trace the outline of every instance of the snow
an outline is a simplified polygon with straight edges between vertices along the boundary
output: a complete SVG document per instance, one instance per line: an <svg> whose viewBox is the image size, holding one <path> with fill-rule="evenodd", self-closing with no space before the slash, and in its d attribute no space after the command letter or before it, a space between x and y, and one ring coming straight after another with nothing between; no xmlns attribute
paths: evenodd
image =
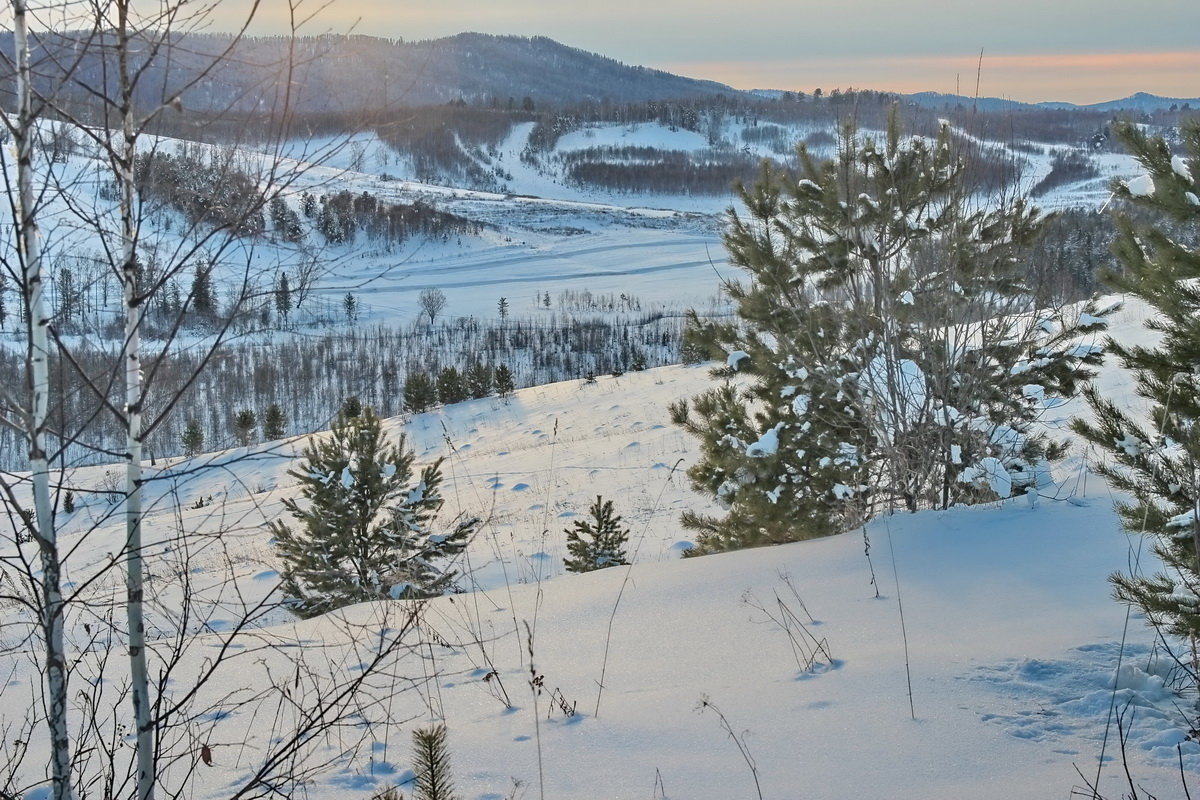
<svg viewBox="0 0 1200 800"><path fill-rule="evenodd" d="M1109 574L1137 562L1154 571L1140 539L1122 534L1107 488L1076 453L1034 509L1025 498L942 512L880 516L860 531L808 542L681 561L690 544L680 512L716 513L718 503L690 491L684 471L697 460L696 442L669 422L668 404L712 387L707 364L544 386L387 421L390 434L406 433L421 465L445 456L442 519L485 511L490 521L457 564L464 593L425 604L422 624L438 638L387 667L393 681L370 688L380 700L338 735L372 737L357 759L344 755L341 742L314 744L313 760L333 759L333 771L302 787L308 800L364 796L410 777L410 729L435 718L447 721L458 792L467 800L507 797L516 779L528 797L747 797L754 788L744 760L711 713L692 713L706 695L745 739L767 797L1015 798L1071 795L1080 770L1113 797L1125 788L1110 709L1138 708L1128 722L1130 769L1158 797L1178 796L1177 745L1190 775L1200 770L1200 746L1188 739L1181 711L1195 698L1179 694L1153 635L1110 598ZM728 198L689 199L690 206L645 207L555 183L518 167L519 128L502 149L524 198L379 179L337 163L308 175L297 189L329 182L400 199L430 198L449 210L520 222L518 238L428 244L394 253L331 252L339 272L320 290L335 300L349 286L369 285L366 313L377 321L410 321L420 288L442 287L453 315L492 314L501 293L532 314L534 291L633 291L649 303L703 305L719 283L719 230L712 216ZM173 692L213 659L246 608L275 597L279 568L264 524L285 514L283 499L296 497L295 460L306 441L297 439L147 465L147 553L155 601L148 609L154 650L168 647L184 609L194 610ZM409 606L380 601L302 623L270 604L239 641L280 645L221 667L213 702L229 687L267 690L307 655L353 672ZM103 500L104 466L70 470L71 483L90 490L61 533L72 585L100 608L120 598L125 587L111 566L125 539L119 506ZM188 741L211 742L215 766L197 770L191 799L223 798L274 734L252 703L188 721ZM632 567L566 575L562 515L584 512L598 493L612 500L632 530ZM21 633L28 620L18 606L0 606L6 722L17 721L41 671ZM822 672L796 664L793 635L746 607L746 592L785 603L832 655ZM559 147L616 142L697 147L696 139L654 125L573 133ZM1013 480L998 459L982 459L961 474L1005 498ZM90 638L77 614L67 619L67 636L82 671L108 649ZM569 719L529 689L530 647L546 683L579 705ZM924 402L924 376L909 362L876 366L874 378L892 368L914 408ZM1134 407L1129 380L1109 369L1099 376L1104 396ZM1132 306L1112 316L1113 334L1137 341L1143 309ZM31 781L43 780L43 742L35 737L25 764ZM746 448L764 456L778 453L778 425ZM108 684L122 686L123 647L112 644ZM386 707L403 725L374 725L368 717ZM298 686L300 705L319 700L319 686ZM490 689L499 679L515 706L507 710ZM1144 175L1127 185L1151 193L1154 184ZM1114 157L1104 168L1129 170L1129 157ZM797 417L807 412L807 395L791 400ZM280 251L263 247L253 258L277 259ZM838 484L835 495L853 497L858 489ZM748 354L736 352L725 363L735 369ZM23 797L49 796L36 786Z"/></svg>
<svg viewBox="0 0 1200 800"><path fill-rule="evenodd" d="M729 353L726 362L727 366L736 370L742 361L750 358L749 354L742 350L736 350Z"/></svg>
<svg viewBox="0 0 1200 800"><path fill-rule="evenodd" d="M1068 347L1065 353L1068 357L1077 358L1084 358L1088 356L1104 352L1104 346L1100 344L1090 343L1084 343L1080 342Z"/></svg>
<svg viewBox="0 0 1200 800"><path fill-rule="evenodd" d="M864 389L885 403L895 403L901 422L915 421L922 414L927 398L925 376L919 365L910 359L901 359L890 361L883 357L877 357L872 360L864 371Z"/></svg>
<svg viewBox="0 0 1200 800"><path fill-rule="evenodd" d="M1193 180L1190 169L1184 158L1176 154L1172 155L1171 162L1172 170L1178 175L1191 184Z"/></svg>
<svg viewBox="0 0 1200 800"><path fill-rule="evenodd" d="M776 425L771 429L762 434L759 440L746 448L746 455L750 457L765 457L774 455L778 452L779 444L779 433L785 424L781 422Z"/></svg>
<svg viewBox="0 0 1200 800"><path fill-rule="evenodd" d="M1148 174L1143 174L1126 182L1126 186L1130 193L1135 197L1144 197L1153 196L1155 189L1154 182L1152 176Z"/></svg>
<svg viewBox="0 0 1200 800"><path fill-rule="evenodd" d="M1193 509L1181 514L1170 518L1166 524L1167 528L1185 528L1189 529L1186 535L1191 535L1191 529L1197 521L1197 511Z"/></svg>
<svg viewBox="0 0 1200 800"><path fill-rule="evenodd" d="M379 746L305 787L313 800L371 793L409 775L409 733L418 720L446 720L458 792L468 800L507 796L514 778L537 793L539 735L546 796L558 798L643 797L660 777L671 797L744 797L753 787L740 755L713 715L692 713L704 695L745 735L767 797L792 797L801 785L819 797L1066 797L1079 782L1076 766L1114 797L1124 784L1109 707L1139 709L1127 723L1130 765L1140 784L1161 797L1177 796L1176 745L1190 773L1200 769L1200 747L1186 739L1180 699L1150 633L1111 600L1107 575L1135 561L1142 542L1121 533L1106 487L1075 457L1035 511L1024 498L978 507L880 517L865 527L875 566L865 557L863 530L814 541L687 560L680 511L714 512L716 506L688 489L681 471L696 459L695 441L668 423L666 405L712 386L707 366L698 364L540 387L387 422L390 433L406 432L421 464L446 454L445 517L486 508L492 520L467 551L463 594L429 601L422 617L440 639L431 662L407 656L393 667L401 683L385 683L391 713L412 723L369 731ZM197 543L239 519L221 538L223 552L198 551L190 562L189 589L215 623L235 620L239 608L215 591L231 578L248 604L270 595L276 567L262 522L277 517L297 484L287 473L302 439L148 467L150 569L159 573L151 629L167 626L182 606L181 590L153 542L170 542L176 519ZM247 636L320 644L335 664L358 665L402 605L375 602L300 624L278 609L259 619ZM565 534L551 515L586 509L597 493L612 499L633 531L634 566L580 575L564 574ZM195 736L212 743L214 768L198 772L194 798L222 798L251 751L263 744L251 706L196 723ZM63 544L76 548L71 578L79 584L108 565L123 536L121 521L89 500L64 526ZM823 672L800 667L787 632L745 605L746 590L762 600L778 596L833 657ZM569 719L529 691L525 621L535 630L536 669L580 711ZM303 649L264 653L262 667L234 660L223 679L240 686L264 685ZM491 691L475 640L478 630L515 707L508 711ZM7 681L11 691L38 679L36 662L18 658ZM197 637L184 663L201 665L219 642L210 634ZM1002 493L1003 468L983 460L973 477ZM598 715L595 710L609 614L616 612ZM80 486L102 480L102 467L75 472ZM190 508L195 496L216 496L217 511ZM1140 313L1135 307L1113 319L1117 335ZM782 574L815 619L809 623ZM87 641L73 619L68 639ZM1130 389L1113 379L1113 398ZM8 624L19 610L2 610Z"/></svg>
<svg viewBox="0 0 1200 800"><path fill-rule="evenodd" d="M1114 446L1130 456L1136 456L1146 451L1146 443L1127 433L1121 440L1114 440Z"/></svg>
<svg viewBox="0 0 1200 800"><path fill-rule="evenodd" d="M994 457L985 457L976 464L963 470L959 476L959 480L964 483L973 483L988 488L999 498L1006 498L1011 495L1013 482L1012 478L1003 462Z"/></svg>

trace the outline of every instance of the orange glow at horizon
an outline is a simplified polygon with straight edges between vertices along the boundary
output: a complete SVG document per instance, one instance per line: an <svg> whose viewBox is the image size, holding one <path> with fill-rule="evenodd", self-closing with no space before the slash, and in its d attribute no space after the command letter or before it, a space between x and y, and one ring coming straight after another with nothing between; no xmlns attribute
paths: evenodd
<svg viewBox="0 0 1200 800"><path fill-rule="evenodd" d="M974 95L978 72L980 96L1005 97L1029 102L1068 101L1082 104L1117 99L1141 90L1163 96L1190 98L1200 96L1200 52L1179 52L990 54L953 56L824 57L755 61L695 61L666 64L662 68L692 77L714 80L742 89L786 89L810 91L815 87L876 89L906 93L928 91Z"/></svg>

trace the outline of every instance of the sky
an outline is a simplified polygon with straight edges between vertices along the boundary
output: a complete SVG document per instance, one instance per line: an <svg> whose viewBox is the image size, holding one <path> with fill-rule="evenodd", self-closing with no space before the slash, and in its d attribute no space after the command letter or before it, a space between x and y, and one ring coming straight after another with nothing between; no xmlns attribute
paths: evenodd
<svg viewBox="0 0 1200 800"><path fill-rule="evenodd" d="M767 88L796 90L866 88L904 92L929 91L975 95L994 96L1026 101L1096 102L1123 97L1138 91L1188 99L1200 96L1200 3L1195 0L935 0L843 0L818 3L789 0L655 0L609 0L587 4L569 0L449 0L408 4L394 0L334 0L319 8L320 0L300 6L300 16L316 12L304 32L357 33L410 40L436 38L466 31L500 34L541 35L622 61L725 83L740 89ZM264 0L255 32L279 32L287 19L280 0ZM225 3L231 15L244 3Z"/></svg>

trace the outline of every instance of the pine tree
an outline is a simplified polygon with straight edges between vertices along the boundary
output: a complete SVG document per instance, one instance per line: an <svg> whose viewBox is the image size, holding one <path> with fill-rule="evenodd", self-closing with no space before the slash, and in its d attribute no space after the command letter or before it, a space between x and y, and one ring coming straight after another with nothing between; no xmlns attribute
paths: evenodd
<svg viewBox="0 0 1200 800"><path fill-rule="evenodd" d="M237 412L234 417L233 425L235 436L239 445L244 447L253 444L255 437L255 432L258 422L256 413L251 409L244 409Z"/></svg>
<svg viewBox="0 0 1200 800"><path fill-rule="evenodd" d="M196 315L202 320L209 320L217 314L217 301L212 281L212 267L198 264L194 270L192 283L189 293L189 304Z"/></svg>
<svg viewBox="0 0 1200 800"><path fill-rule="evenodd" d="M728 282L724 288L737 309L737 322L690 319L684 347L723 363L714 373L722 385L671 408L673 420L700 439L702 459L688 471L694 485L730 511L722 517L685 512L682 523L698 533L694 554L829 535L851 528L882 507L912 510L1007 496L1039 484L1062 445L1036 433L1032 424L1045 409L1071 393L1100 357L1100 348L1079 340L1103 327L1091 309L1044 310L1022 281L1028 247L1040 232L1042 218L1020 201L975 211L946 126L935 141L903 137L894 116L882 143L846 129L836 160L820 162L800 147L801 180L766 166L753 189L741 189L744 215L731 210L725 242L731 262L749 273L749 283Z"/></svg>
<svg viewBox="0 0 1200 800"><path fill-rule="evenodd" d="M339 415L348 418L358 417L363 413L364 407L360 399L355 395L351 395L344 400L339 410Z"/></svg>
<svg viewBox="0 0 1200 800"><path fill-rule="evenodd" d="M269 209L275 231L280 237L289 242L298 242L303 236L303 229L297 212L292 209L282 197L276 195L269 201Z"/></svg>
<svg viewBox="0 0 1200 800"><path fill-rule="evenodd" d="M469 398L467 385L461 373L453 365L442 368L438 376L437 385L438 398L441 404L449 405L461 402Z"/></svg>
<svg viewBox="0 0 1200 800"><path fill-rule="evenodd" d="M414 782L414 800L457 800L454 790L450 766L450 756L446 738L447 729L443 723L423 729L413 730Z"/></svg>
<svg viewBox="0 0 1200 800"><path fill-rule="evenodd" d="M189 457L193 457L199 454L203 451L205 438L203 430L199 422L196 418L189 418L184 431L181 436L181 442L185 456Z"/></svg>
<svg viewBox="0 0 1200 800"><path fill-rule="evenodd" d="M467 371L464 377L466 382L468 392L472 398L477 399L488 397L492 391L494 381L492 368L481 361L476 361Z"/></svg>
<svg viewBox="0 0 1200 800"><path fill-rule="evenodd" d="M496 367L494 375L495 387L498 395L502 398L507 398L511 396L515 390L515 382L511 370L505 365L502 364Z"/></svg>
<svg viewBox="0 0 1200 800"><path fill-rule="evenodd" d="M1096 421L1075 420L1074 429L1107 455L1111 462L1099 467L1112 487L1131 496L1116 507L1126 529L1151 536L1154 551L1166 569L1156 575L1118 574L1112 577L1117 597L1142 609L1151 623L1192 643L1193 660L1200 634L1200 376L1195 369L1200 360L1200 249L1150 225L1135 224L1127 214L1118 219L1119 237L1115 250L1121 269L1104 276L1115 290L1142 300L1152 309L1145 326L1157 334L1157 345L1146 346L1110 341L1110 349L1133 379L1137 394L1151 401L1146 416L1106 399L1095 386L1084 391ZM1193 122L1183 128L1186 157L1176 156L1161 138L1149 138L1132 123L1116 127L1116 135L1130 149L1147 174L1113 188L1116 194L1136 208L1151 211L1165 222L1195 226L1200 220L1200 192L1192 172L1200 169L1200 124ZM1193 663L1193 674L1200 674L1200 664Z"/></svg>
<svg viewBox="0 0 1200 800"><path fill-rule="evenodd" d="M414 456L402 434L396 444L389 443L373 410L367 407L357 416L340 415L327 438L310 440L299 468L288 473L299 481L303 506L294 498L283 503L296 522L295 529L280 519L270 524L276 552L281 562L282 590L289 608L302 617L311 617L354 603L372 600L426 598L449 590L456 573L443 563L462 551L481 521L477 517L459 518L446 533L436 533L432 527L443 500L440 491L442 480L440 460L421 469L418 480L412 481Z"/></svg>
<svg viewBox="0 0 1200 800"><path fill-rule="evenodd" d="M288 421L287 414L278 403L272 403L266 408L263 424L263 435L266 440L276 440L285 437Z"/></svg>
<svg viewBox="0 0 1200 800"><path fill-rule="evenodd" d="M279 277L274 294L274 302L277 313L282 319L285 326L287 324L292 306L292 294L287 273L282 271Z"/></svg>
<svg viewBox="0 0 1200 800"><path fill-rule="evenodd" d="M58 313L63 329L69 330L73 319L80 314L80 294L73 273L70 269L62 268L58 274Z"/></svg>
<svg viewBox="0 0 1200 800"><path fill-rule="evenodd" d="M565 529L569 557L564 559L566 571L580 573L629 563L624 547L628 541L630 530L620 525L622 517L614 514L613 504L598 495L595 502L589 509L590 518L573 521L571 528Z"/></svg>
<svg viewBox="0 0 1200 800"><path fill-rule="evenodd" d="M7 276L0 271L0 331L4 331L8 315L5 297L7 293Z"/></svg>
<svg viewBox="0 0 1200 800"><path fill-rule="evenodd" d="M423 413L433 407L438 402L438 389L436 383L426 374L422 372L412 372L406 379L404 386L404 409L411 413Z"/></svg>

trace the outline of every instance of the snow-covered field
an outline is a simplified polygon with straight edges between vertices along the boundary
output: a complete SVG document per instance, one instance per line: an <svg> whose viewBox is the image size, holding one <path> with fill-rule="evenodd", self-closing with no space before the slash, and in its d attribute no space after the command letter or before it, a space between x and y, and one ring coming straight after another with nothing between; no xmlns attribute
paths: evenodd
<svg viewBox="0 0 1200 800"><path fill-rule="evenodd" d="M333 186L401 202L422 198L444 209L498 226L475 241L428 243L393 254L331 251L343 265L326 295L334 299L349 286L361 285L375 318L409 320L418 316L417 293L428 286L446 292L449 314L492 318L500 295L516 302L514 312L536 308L535 293L548 291L555 297L564 290L638 294L647 309L705 307L711 303L723 278L737 277L726 262L719 236L721 214L737 202L735 195L693 196L617 193L571 184L555 171L532 166L521 159L533 123L517 125L491 161L509 172L508 193L496 194L412 182L411 169L372 134L360 134L346 141L324 140L294 148L331 153L320 168L306 174L296 188ZM648 123L592 125L561 137L554 155L595 147L646 147L697 154L710 146L705 136L695 132ZM1137 174L1136 163L1127 155L1093 154L1092 159L1102 176L1060 186L1035 201L1046 211L1070 207L1100 210L1109 200L1109 181ZM1028 191L1050 172L1054 155L1063 148L1035 144L1033 151L1017 154L1025 163L1019 171L1022 189ZM738 124L730 118L722 130L723 137L753 157L781 157L760 143L741 143ZM809 125L791 130L797 142L814 132ZM829 155L832 151L818 146L813 152ZM378 179L384 172L393 180Z"/></svg>
<svg viewBox="0 0 1200 800"><path fill-rule="evenodd" d="M1121 718L1130 770L1140 786L1160 797L1180 796L1179 769L1200 773L1200 746L1185 737L1195 696L1178 694L1173 666L1139 618L1111 600L1107 575L1143 560L1144 543L1121 532L1107 490L1079 455L1060 466L1057 485L1039 499L878 519L864 530L811 542L685 561L681 510L714 510L689 489L684 471L696 456L693 441L668 421L667 404L705 389L710 380L703 366L668 368L545 386L389 421L389 431L405 433L421 461L445 456L447 509L485 515L487 523L458 564L464 593L426 603L399 656L365 692L377 702L355 709L335 738L303 751L305 763L330 762L322 776L282 792L311 798L362 797L410 778L409 733L432 720L446 721L459 793L465 798L959 798L1070 797L1087 779L1110 797L1127 792L1117 725ZM326 690L295 664L352 676L409 609L402 604L367 604L302 624L272 606L278 568L264 524L279 517L297 482L288 475L303 438L148 465L149 630L158 659L180 646L184 654L161 688L178 698L221 652L227 660L196 700L198 711L167 738L181 759L162 771L164 786L178 786L195 769L191 798L226 798L286 730L272 711L294 701L301 710ZM294 192L325 187L408 201L420 196L494 226L477 239L428 243L391 252L330 248L324 295L361 293L371 322L411 323L422 287L443 289L449 316L494 316L501 295L517 314L534 311L539 293L572 289L637 295L644 308L706 306L729 270L720 247L718 212L733 199L624 198L584 192L522 168L514 140L501 155L514 174L510 196L430 186L360 172L337 160L298 177ZM95 634L125 585L113 557L125 539L113 468L86 467L65 474L79 508L60 517L68 587L78 601L67 621L67 640L78 656L75 686L92 688L123 717L121 646ZM580 576L564 574L565 529L599 495L612 500L632 530L633 566ZM11 724L37 698L40 670L24 612L12 604L0 607L1 718ZM620 139L700 147L664 130L581 131L559 143L564 148ZM252 257L264 273L312 255L263 244ZM1091 184L1053 195L1044 206L1083 196L1098 206L1108 192ZM35 743L22 770L27 786L41 779L43 759ZM1100 376L1110 396L1135 401L1119 372ZM1116 320L1117 335L1141 336L1136 311ZM375 140L363 140L367 163L378 159Z"/></svg>
<svg viewBox="0 0 1200 800"><path fill-rule="evenodd" d="M754 775L717 715L718 708L752 760L764 798L1070 797L1086 778L1111 797L1126 789L1116 719L1121 717L1129 765L1139 785L1161 797L1180 796L1178 745L1189 776L1200 770L1200 746L1184 737L1193 696L1174 692L1172 663L1139 619L1111 600L1106 575L1143 559L1144 543L1120 532L1105 485L1076 457L1059 470L1060 483L1038 500L889 517L832 539L681 561L679 510L707 507L681 473L696 455L690 439L667 422L667 403L700 391L709 381L704 367L669 367L626 376L540 387L389 422L392 432L405 432L422 461L445 455L447 509L481 512L490 520L460 563L464 594L432 600L421 611L422 646L401 656L374 691L382 705L362 709L337 742L367 738L353 759L327 743L306 758L331 757L331 770L302 789L311 798L362 796L409 777L411 728L438 719L447 723L457 785L464 798L720 798L757 796ZM286 474L299 439L150 467L151 629L157 653L167 652L185 608L194 638L167 691L180 693L227 637L239 642L217 683L224 692L290 684L294 659L332 658L352 674L384 626L396 626L403 604L367 604L303 624L269 610L235 636L241 609L272 597L277 568L263 523L278 517L296 482ZM212 765L198 765L194 797L222 797L251 769L271 738L282 734L257 703L208 711L189 722L184 747L208 746ZM69 586L102 606L123 588L109 555L120 550L123 527L103 495L80 494L85 499L63 528ZM599 494L612 500L631 528L635 565L580 576L563 573L564 527ZM40 680L15 609L4 609L6 717L12 718ZM80 605L68 620L68 641L95 656L91 611ZM104 488L106 468L94 466L67 476L78 489ZM1141 337L1135 313L1118 319L1115 332ZM543 688L537 697L530 688L530 648ZM1106 387L1125 393L1118 374L1105 372Z"/></svg>

